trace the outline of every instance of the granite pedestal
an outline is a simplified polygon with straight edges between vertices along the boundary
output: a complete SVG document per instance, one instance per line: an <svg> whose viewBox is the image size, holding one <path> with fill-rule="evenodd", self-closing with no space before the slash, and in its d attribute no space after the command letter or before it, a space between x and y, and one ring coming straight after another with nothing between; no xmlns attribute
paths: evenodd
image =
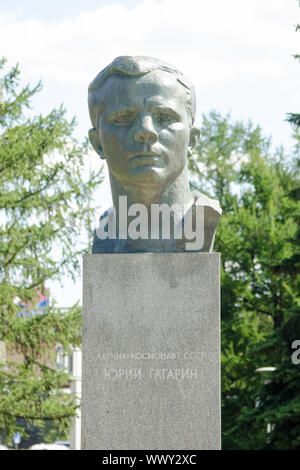
<svg viewBox="0 0 300 470"><path fill-rule="evenodd" d="M126 450L131 449L159 450L180 449L220 449L221 406L220 401L220 288L219 253L142 253L138 254L97 254L84 256L83 271L83 363L82 418L82 449Z"/></svg>

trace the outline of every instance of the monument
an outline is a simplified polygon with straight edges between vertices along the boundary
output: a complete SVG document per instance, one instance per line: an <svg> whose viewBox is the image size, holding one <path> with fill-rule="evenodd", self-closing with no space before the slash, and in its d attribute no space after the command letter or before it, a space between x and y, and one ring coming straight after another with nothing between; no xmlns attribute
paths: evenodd
<svg viewBox="0 0 300 470"><path fill-rule="evenodd" d="M215 234L221 211L218 202L198 192L191 192L188 178L187 157L197 143L199 132L194 126L196 104L194 88L181 72L169 64L149 57L122 56L117 58L96 76L89 88L88 103L93 128L88 133L94 149L107 162L114 205L100 217L99 226L95 231L92 254L84 257L83 282L83 380L82 413L82 449L220 449L220 341L219 312L220 308L219 255L212 252Z"/></svg>

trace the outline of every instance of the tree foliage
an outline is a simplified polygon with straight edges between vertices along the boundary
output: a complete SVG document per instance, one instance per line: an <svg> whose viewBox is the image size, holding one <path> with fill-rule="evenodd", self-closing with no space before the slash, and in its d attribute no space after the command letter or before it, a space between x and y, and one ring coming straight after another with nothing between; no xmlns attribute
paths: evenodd
<svg viewBox="0 0 300 470"><path fill-rule="evenodd" d="M286 157L282 148L272 153L270 139L263 138L260 127L255 127L250 123L232 122L229 115L224 117L214 111L203 117L202 132L197 153L189 161L195 187L220 201L223 213L217 232L215 250L221 252L222 266L221 282L222 288L222 386L223 448L231 449L300 448L300 369L291 362L293 340L300 339L299 290L299 181L295 154L292 159ZM257 369L271 366L276 370L268 377L263 376L263 383Z"/></svg>
<svg viewBox="0 0 300 470"><path fill-rule="evenodd" d="M287 121L299 127L300 125L300 114L298 113L287 113ZM299 61L300 59L300 55L298 54L294 54L294 58ZM297 33L298 32L300 31L300 25L298 24L297 24L295 29ZM300 5L300 4L299 0L298 1L299 7Z"/></svg>
<svg viewBox="0 0 300 470"><path fill-rule="evenodd" d="M45 309L43 315L27 317L20 315L20 302L34 306L37 290L45 294L47 280L61 279L62 274L69 274L74 278L80 267L80 255L89 249L82 237L89 229L94 210L90 204L92 193L101 181L101 171L85 176L85 160L87 152L87 143L79 143L72 136L76 120L66 120L64 108L54 109L46 116L38 115L30 117L30 102L32 97L41 90L41 83L32 88L28 85L24 87L20 86L20 74L18 65L6 72L5 59L1 59L0 64L0 246L0 340L5 342L7 351L18 352L22 361L5 362L0 369L0 430L9 440L16 429L17 418L36 424L40 420L54 420L63 430L69 426L70 418L76 411L75 398L60 391L67 380L66 374L52 367L54 346L59 342L68 353L70 347L81 344L81 312L79 306L75 304L67 313L56 309L52 303Z"/></svg>

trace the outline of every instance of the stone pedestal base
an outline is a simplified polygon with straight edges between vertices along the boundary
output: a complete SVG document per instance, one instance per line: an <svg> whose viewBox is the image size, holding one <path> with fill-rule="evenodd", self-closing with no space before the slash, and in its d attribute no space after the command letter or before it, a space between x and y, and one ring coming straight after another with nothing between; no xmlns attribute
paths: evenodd
<svg viewBox="0 0 300 470"><path fill-rule="evenodd" d="M84 256L83 283L83 379L82 402L82 449L131 450L141 449L146 450L220 449L220 443L220 320L220 288L219 253L146 253L142 254L97 254Z"/></svg>

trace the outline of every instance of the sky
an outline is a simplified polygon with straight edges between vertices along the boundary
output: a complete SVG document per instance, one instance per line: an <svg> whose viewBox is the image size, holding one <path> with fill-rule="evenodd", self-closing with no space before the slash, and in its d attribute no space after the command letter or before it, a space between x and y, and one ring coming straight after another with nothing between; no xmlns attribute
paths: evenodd
<svg viewBox="0 0 300 470"><path fill-rule="evenodd" d="M76 137L81 139L87 135L90 124L87 106L87 87L94 77L118 55L147 55L159 58L177 66L195 86L197 95L196 125L200 126L202 114L214 109L224 114L230 112L233 119L251 120L261 126L265 135L271 135L274 147L283 143L288 150L292 145L290 125L285 120L287 112L300 112L300 64L293 58L293 54L300 53L300 33L295 33L295 25L300 22L300 8L297 0L118 0L54 0L47 2L32 0L0 0L0 34L1 54L7 58L10 65L19 63L23 80L33 85L41 80L44 88L32 101L34 113L46 113L63 103L67 110L67 117L77 117ZM63 287L56 283L49 285L60 306L68 306L80 299L81 283L80 279L74 284L66 279L62 279ZM112 203L107 175L102 187L95 195L95 202L105 210ZM94 151L86 164L96 169L102 164Z"/></svg>

